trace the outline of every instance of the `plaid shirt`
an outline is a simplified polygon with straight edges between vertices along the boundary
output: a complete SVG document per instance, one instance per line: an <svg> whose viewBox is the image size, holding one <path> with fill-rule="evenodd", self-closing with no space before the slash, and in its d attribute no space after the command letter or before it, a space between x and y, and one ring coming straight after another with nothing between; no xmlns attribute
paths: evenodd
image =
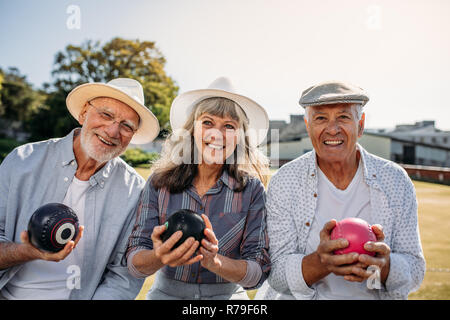
<svg viewBox="0 0 450 320"><path fill-rule="evenodd" d="M219 254L234 259L252 260L261 265L262 275L257 287L261 285L268 275L270 270L270 261L268 253L268 240L266 228L265 192L263 184L257 179L250 178L246 187L242 192L233 192L236 182L225 170L219 180L203 197L199 197L193 185L182 192L172 194L165 188L156 190L152 185L150 176L141 195L137 208L135 225L129 240L127 252L127 257L134 251L142 249L153 249L151 235L154 227L165 223L169 216L180 209L189 209L200 214L205 213L210 220L215 234L219 242ZM162 271L168 278L189 283L228 283L228 281L204 268L199 262L191 265L175 267L163 266Z"/></svg>

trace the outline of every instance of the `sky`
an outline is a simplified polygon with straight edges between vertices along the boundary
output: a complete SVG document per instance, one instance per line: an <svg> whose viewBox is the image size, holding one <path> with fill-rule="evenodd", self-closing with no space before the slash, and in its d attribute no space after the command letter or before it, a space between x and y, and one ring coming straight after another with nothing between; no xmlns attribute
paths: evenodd
<svg viewBox="0 0 450 320"><path fill-rule="evenodd" d="M406 124L424 120L435 120L437 129L450 130L450 5L448 0L247 0L104 0L57 0L0 0L0 68L17 67L37 89L50 79L55 55L69 44L80 45L88 39L106 42L115 37L154 41L167 60L166 73L174 79L182 92L206 87L219 76L229 76L238 92L253 99L266 109L271 120L289 120L289 115L305 113L298 103L302 91L317 83L328 80L348 81L366 90L371 98L366 107L366 128L392 128L398 124Z"/></svg>

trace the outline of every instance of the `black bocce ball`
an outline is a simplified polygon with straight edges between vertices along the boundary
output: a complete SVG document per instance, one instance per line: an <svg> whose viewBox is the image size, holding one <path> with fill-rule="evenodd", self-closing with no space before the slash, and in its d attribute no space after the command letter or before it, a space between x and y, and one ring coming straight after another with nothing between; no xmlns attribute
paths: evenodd
<svg viewBox="0 0 450 320"><path fill-rule="evenodd" d="M174 233L180 230L183 234L181 238L172 248L173 249L177 248L180 245L187 239L191 237L200 242L204 237L204 230L206 226L200 214L190 210L186 209L182 209L175 212L167 219L166 224L167 228L162 235L162 240L165 241Z"/></svg>
<svg viewBox="0 0 450 320"><path fill-rule="evenodd" d="M75 239L78 234L79 225L77 216L71 208L61 203L48 203L38 208L31 217L28 224L28 234L30 242L36 247L42 250L50 252L57 252L61 250L68 241Z"/></svg>

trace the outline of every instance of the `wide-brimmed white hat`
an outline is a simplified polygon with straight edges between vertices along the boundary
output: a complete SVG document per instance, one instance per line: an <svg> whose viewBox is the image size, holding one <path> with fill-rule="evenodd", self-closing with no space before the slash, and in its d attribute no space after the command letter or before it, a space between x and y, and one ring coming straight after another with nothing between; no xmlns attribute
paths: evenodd
<svg viewBox="0 0 450 320"><path fill-rule="evenodd" d="M229 79L225 77L220 77L211 83L207 89L201 89L189 91L181 94L176 97L172 103L170 114L170 122L173 130L182 128L193 110L193 107L199 102L205 99L215 97L222 97L227 98L233 101L241 107L245 113L249 121L249 139L251 144L257 146L263 142L267 134L269 123L269 119L266 110L255 101L247 97L237 94L233 85Z"/></svg>
<svg viewBox="0 0 450 320"><path fill-rule="evenodd" d="M126 104L135 110L140 118L139 128L135 133L130 143L135 144L144 144L150 142L158 136L160 130L159 123L155 116L144 104L144 96L143 89L140 83L134 79L124 78L119 78L111 80L107 83L87 83L76 87L69 93L66 99L66 104L69 111L76 120L79 121L79 115L86 102L98 97L108 97L116 99Z"/></svg>

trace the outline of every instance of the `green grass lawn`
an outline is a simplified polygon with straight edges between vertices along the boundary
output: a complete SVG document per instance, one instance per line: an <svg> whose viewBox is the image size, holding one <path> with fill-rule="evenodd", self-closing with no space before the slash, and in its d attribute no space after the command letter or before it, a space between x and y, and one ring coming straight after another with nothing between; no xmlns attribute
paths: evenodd
<svg viewBox="0 0 450 320"><path fill-rule="evenodd" d="M414 181L419 205L419 225L422 244L427 265L427 271L423 282L419 290L410 294L409 299L450 299L450 210L450 186ZM153 276L147 278L139 294L136 299L145 299L145 295L153 282ZM149 174L149 169L137 168L137 171L146 179ZM248 291L249 298L254 298L256 291Z"/></svg>
<svg viewBox="0 0 450 320"><path fill-rule="evenodd" d="M427 265L427 271L423 283L418 291L410 294L409 299L450 299L450 216L450 186L414 181L419 205L419 225L422 244Z"/></svg>

